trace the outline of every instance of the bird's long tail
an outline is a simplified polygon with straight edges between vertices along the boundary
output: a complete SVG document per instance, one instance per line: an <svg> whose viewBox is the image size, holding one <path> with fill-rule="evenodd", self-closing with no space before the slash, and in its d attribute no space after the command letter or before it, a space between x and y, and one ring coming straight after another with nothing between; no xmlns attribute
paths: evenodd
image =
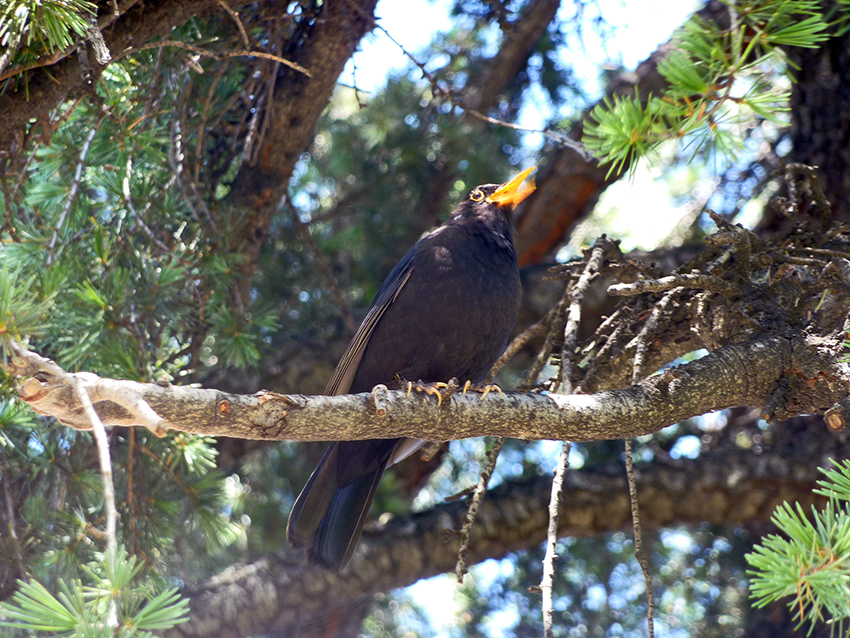
<svg viewBox="0 0 850 638"><path fill-rule="evenodd" d="M306 548L309 560L337 572L348 563L359 539L377 488L397 441L356 441L331 444L296 501L291 511L287 527L288 539L293 546Z"/></svg>

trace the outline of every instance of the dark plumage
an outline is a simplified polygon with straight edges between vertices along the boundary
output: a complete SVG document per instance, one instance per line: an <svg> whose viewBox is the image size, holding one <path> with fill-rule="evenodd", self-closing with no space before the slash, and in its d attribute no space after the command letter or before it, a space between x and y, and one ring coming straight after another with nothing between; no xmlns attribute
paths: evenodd
<svg viewBox="0 0 850 638"><path fill-rule="evenodd" d="M398 377L409 381L440 382L454 378L479 384L505 349L518 312L521 290L509 216L514 207L534 190L534 186L520 186L533 169L527 169L504 185L483 185L472 190L444 224L419 241L404 256L379 289L366 316L332 376L325 393L332 395L367 392L379 383L398 389ZM416 449L420 442L402 439L332 442L292 508L286 533L292 545L305 548L311 561L337 571L348 563L359 539L373 497L385 469Z"/></svg>

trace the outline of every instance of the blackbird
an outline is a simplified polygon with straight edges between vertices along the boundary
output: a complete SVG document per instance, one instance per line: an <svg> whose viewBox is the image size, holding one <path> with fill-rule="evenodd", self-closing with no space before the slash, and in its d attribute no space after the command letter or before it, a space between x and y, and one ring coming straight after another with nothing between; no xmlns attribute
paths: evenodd
<svg viewBox="0 0 850 638"><path fill-rule="evenodd" d="M328 383L326 395L367 392L380 383L398 389L402 380L436 383L452 379L481 383L505 348L517 317L521 291L509 213L534 190L534 184L520 186L533 169L529 168L503 185L486 184L472 189L444 224L423 238L408 251L380 287L366 315ZM292 545L305 548L309 560L331 570L340 570L350 561L384 470L413 452L423 443L412 438L332 442L291 509L286 533Z"/></svg>

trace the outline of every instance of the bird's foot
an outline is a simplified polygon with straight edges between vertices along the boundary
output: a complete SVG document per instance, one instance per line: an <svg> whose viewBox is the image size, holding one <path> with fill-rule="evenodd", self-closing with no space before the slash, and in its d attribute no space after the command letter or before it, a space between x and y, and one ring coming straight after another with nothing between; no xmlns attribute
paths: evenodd
<svg viewBox="0 0 850 638"><path fill-rule="evenodd" d="M481 400L482 400L491 392L497 392L501 397L505 396L499 386L494 384L473 384L468 380L464 385L463 390L463 394L465 394L469 391L482 393Z"/></svg>
<svg viewBox="0 0 850 638"><path fill-rule="evenodd" d="M425 383L421 381L415 382L405 381L400 379L402 387L406 387L408 397L414 391L436 396L438 401L438 407L442 405L443 400L448 399L456 391L459 386L457 379L453 378L448 383L440 382Z"/></svg>

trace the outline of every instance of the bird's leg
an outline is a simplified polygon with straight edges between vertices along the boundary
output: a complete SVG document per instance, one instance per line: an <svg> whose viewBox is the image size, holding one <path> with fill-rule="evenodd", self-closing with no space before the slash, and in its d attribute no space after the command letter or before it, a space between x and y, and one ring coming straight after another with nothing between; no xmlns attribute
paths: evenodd
<svg viewBox="0 0 850 638"><path fill-rule="evenodd" d="M469 391L482 393L481 400L482 400L491 392L498 392L501 398L504 396L500 386L493 384L473 384L469 381L466 381L463 388L463 394L465 394Z"/></svg>

